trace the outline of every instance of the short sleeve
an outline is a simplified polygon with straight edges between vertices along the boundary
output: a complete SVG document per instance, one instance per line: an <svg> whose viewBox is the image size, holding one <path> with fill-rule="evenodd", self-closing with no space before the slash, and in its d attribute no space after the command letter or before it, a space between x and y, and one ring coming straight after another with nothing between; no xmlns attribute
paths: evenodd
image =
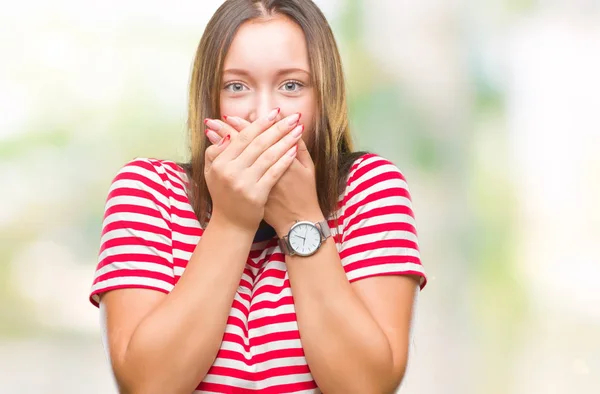
<svg viewBox="0 0 600 394"><path fill-rule="evenodd" d="M377 155L369 154L361 157L351 168L342 204L342 229L340 255L345 271L350 282L373 276L390 275L414 275L420 277L421 290L425 285L426 277L420 258L415 221L408 185L401 171L391 162Z"/></svg>
<svg viewBox="0 0 600 394"><path fill-rule="evenodd" d="M94 305L99 306L99 296L103 293L111 290L129 288L144 288L168 293L173 289L175 281L173 268L170 205L167 191L159 170L160 162L148 159L135 159L123 166L112 182L106 199L98 260L90 296L90 300Z"/></svg>

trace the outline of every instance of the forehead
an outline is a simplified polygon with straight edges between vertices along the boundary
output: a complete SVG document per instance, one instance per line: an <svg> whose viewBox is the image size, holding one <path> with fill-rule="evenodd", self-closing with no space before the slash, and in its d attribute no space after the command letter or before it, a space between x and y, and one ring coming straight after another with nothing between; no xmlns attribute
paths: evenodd
<svg viewBox="0 0 600 394"><path fill-rule="evenodd" d="M233 40L225 59L225 68L243 68L256 71L280 68L304 68L308 70L309 66L308 53L304 33L300 26L287 17L279 15L266 20L260 19L246 22L240 26Z"/></svg>

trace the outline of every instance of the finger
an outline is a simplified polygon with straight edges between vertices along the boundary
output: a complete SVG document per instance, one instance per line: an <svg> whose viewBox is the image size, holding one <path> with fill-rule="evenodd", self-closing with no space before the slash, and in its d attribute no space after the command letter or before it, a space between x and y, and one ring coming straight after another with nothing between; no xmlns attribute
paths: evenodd
<svg viewBox="0 0 600 394"><path fill-rule="evenodd" d="M281 120L267 130L256 137L240 154L236 160L241 167L247 168L253 165L260 156L279 141L293 131L297 133L296 127L298 126L301 114L295 113ZM238 139L242 136L245 130L239 134ZM298 133L301 135L303 129Z"/></svg>
<svg viewBox="0 0 600 394"><path fill-rule="evenodd" d="M205 167L208 169L217 158L230 144L231 139L231 135L227 135L226 137L221 140L218 144L208 147L205 152L205 156L206 160Z"/></svg>
<svg viewBox="0 0 600 394"><path fill-rule="evenodd" d="M218 135L215 131L210 129L206 129L205 132L206 135L211 144L218 144L222 139L222 137Z"/></svg>
<svg viewBox="0 0 600 394"><path fill-rule="evenodd" d="M224 121L232 127L239 132L240 132L247 127L251 125L252 124L248 121L240 117L223 115L223 117Z"/></svg>
<svg viewBox="0 0 600 394"><path fill-rule="evenodd" d="M228 124L222 121L215 119L207 118L203 121L208 129L213 131L221 138L222 138L229 134L235 137L239 132L234 128Z"/></svg>
<svg viewBox="0 0 600 394"><path fill-rule="evenodd" d="M268 190L270 191L273 187L279 180L293 162L296 156L297 152L297 148L295 145L290 149L277 160L265 173L259 180L257 183L258 188L261 190Z"/></svg>
<svg viewBox="0 0 600 394"><path fill-rule="evenodd" d="M275 108L267 115L258 119L240 133L232 141L231 148L224 152L223 157L230 160L236 159L257 136L274 125L276 117L280 114L280 108ZM248 167L252 162L247 165ZM232 126L227 125L228 127Z"/></svg>
<svg viewBox="0 0 600 394"><path fill-rule="evenodd" d="M283 138L270 147L262 154L259 157L249 169L250 176L254 179L258 180L284 155L291 149L297 149L298 145L297 145L300 140L304 129L304 125L299 125L295 128Z"/></svg>
<svg viewBox="0 0 600 394"><path fill-rule="evenodd" d="M303 139L298 140L298 152L296 158L304 167L308 168L312 168L314 165L314 163L306 145Z"/></svg>

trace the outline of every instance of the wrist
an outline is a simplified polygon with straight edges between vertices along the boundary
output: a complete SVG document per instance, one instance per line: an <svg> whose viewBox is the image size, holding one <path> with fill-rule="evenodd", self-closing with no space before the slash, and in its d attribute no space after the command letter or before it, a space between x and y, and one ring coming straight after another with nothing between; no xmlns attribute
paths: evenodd
<svg viewBox="0 0 600 394"><path fill-rule="evenodd" d="M325 220L323 213L317 213L310 215L302 215L298 216L296 220L288 220L277 225L278 226L273 226L277 234L277 238L282 238L287 235L294 224L298 221L307 221L312 223L316 223Z"/></svg>
<svg viewBox="0 0 600 394"><path fill-rule="evenodd" d="M258 224L256 225L249 224L245 225L236 221L232 220L225 215L218 211L213 211L207 224L223 230L233 232L235 236L240 237L247 237L253 239L258 228Z"/></svg>

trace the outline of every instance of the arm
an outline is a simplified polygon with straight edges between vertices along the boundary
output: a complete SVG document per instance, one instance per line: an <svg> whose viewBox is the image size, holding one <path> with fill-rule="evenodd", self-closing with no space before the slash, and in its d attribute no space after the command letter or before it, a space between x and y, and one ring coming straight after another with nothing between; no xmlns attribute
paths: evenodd
<svg viewBox="0 0 600 394"><path fill-rule="evenodd" d="M330 237L315 255L308 257L286 256L286 262L293 292L299 329L306 358L314 378L321 390L327 394L344 393L392 393L402 380L407 361L409 333L414 295L418 282L410 276L385 276L363 279L352 284L348 280L333 241Z"/></svg>
<svg viewBox="0 0 600 394"><path fill-rule="evenodd" d="M114 371L122 392L139 394L189 393L199 384L210 368L219 349L233 300L244 269L256 229L262 218L269 191L294 160L296 143L301 134L290 134L291 130L303 130L298 124L299 114L274 123L280 109L276 109L254 123L234 140L226 136L219 145L206 148L204 173L213 202L212 218L176 286L174 284L169 235L170 226L165 187L156 180L156 172L142 171L153 178L141 181L136 169L123 186L117 181L109 199L105 221L106 242L95 285L107 291L112 285L122 289L106 293L102 300L106 341ZM117 244L111 232L115 227L126 240L125 248L105 246ZM166 295L146 290L121 288L142 286L162 290ZM146 219L155 222L154 229L148 229Z"/></svg>
<svg viewBox="0 0 600 394"><path fill-rule="evenodd" d="M414 298L419 276L424 281L424 275L420 262L410 197L404 177L392 163L375 155L367 155L352 167L341 208L340 252L330 237L312 257L285 256L296 309L299 330L307 361L317 384L325 393L392 393L402 380L407 361L409 336ZM316 204L294 204L302 194L297 189L278 212L276 229L280 238L286 233L294 219L287 211L296 212L294 216L316 222L324 219ZM305 168L310 168L308 157L298 155L304 162Z"/></svg>
<svg viewBox="0 0 600 394"><path fill-rule="evenodd" d="M112 365L121 393L144 394L161 393L190 393L206 375L218 352L236 290L240 281L253 238L253 234L230 225L218 217L213 216L177 285L169 295L154 291L142 289L125 289L106 293L101 299L101 308L103 319L103 329Z"/></svg>

